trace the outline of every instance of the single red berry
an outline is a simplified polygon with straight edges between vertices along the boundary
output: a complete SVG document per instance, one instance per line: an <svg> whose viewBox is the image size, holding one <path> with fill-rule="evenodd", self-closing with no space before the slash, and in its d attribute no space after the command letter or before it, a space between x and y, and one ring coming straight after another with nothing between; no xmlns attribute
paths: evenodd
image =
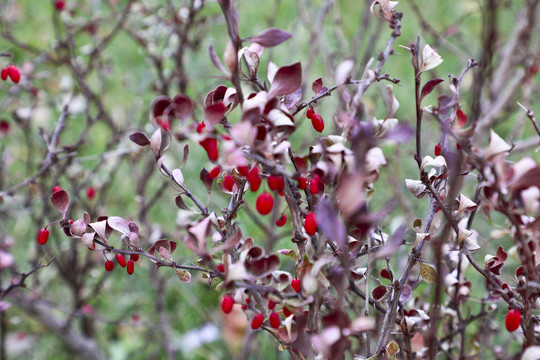
<svg viewBox="0 0 540 360"><path fill-rule="evenodd" d="M43 245L48 241L49 234L49 230L48 230L44 228L40 230L37 238L38 244Z"/></svg>
<svg viewBox="0 0 540 360"><path fill-rule="evenodd" d="M11 79L14 83L19 83L21 75L17 67L13 65L12 65L6 70L8 70L8 74Z"/></svg>
<svg viewBox="0 0 540 360"><path fill-rule="evenodd" d="M506 329L510 332L512 332L518 329L520 325L521 321L521 315L520 311L516 309L511 309L508 313L506 317L505 326L506 324Z"/></svg>
<svg viewBox="0 0 540 360"><path fill-rule="evenodd" d="M122 254L116 254L116 259L118 264L122 267L126 267L127 262L126 261Z"/></svg>
<svg viewBox="0 0 540 360"><path fill-rule="evenodd" d="M137 254L131 254L130 257L131 260L133 260L133 262L137 262L139 259L139 255Z"/></svg>
<svg viewBox="0 0 540 360"><path fill-rule="evenodd" d="M246 177L248 175L249 171L249 167L244 165L245 166L238 166L237 168L237 172L242 176Z"/></svg>
<svg viewBox="0 0 540 360"><path fill-rule="evenodd" d="M269 322L271 327L275 329L279 328L280 324L280 319L279 315L275 312L272 312L269 316Z"/></svg>
<svg viewBox="0 0 540 360"><path fill-rule="evenodd" d="M270 175L267 179L268 186L270 190L277 191L282 191L284 188L284 180L282 176Z"/></svg>
<svg viewBox="0 0 540 360"><path fill-rule="evenodd" d="M392 275L388 268L383 268L380 272L380 276L386 279L391 280L392 280Z"/></svg>
<svg viewBox="0 0 540 360"><path fill-rule="evenodd" d="M221 308L224 313L227 314L231 312L235 303L233 296L227 295L223 297L221 305Z"/></svg>
<svg viewBox="0 0 540 360"><path fill-rule="evenodd" d="M306 117L311 120L313 118L314 112L312 108L308 108L308 110L306 112Z"/></svg>
<svg viewBox="0 0 540 360"><path fill-rule="evenodd" d="M319 175L314 175L310 182L310 193L313 194L318 194L320 190L320 179Z"/></svg>
<svg viewBox="0 0 540 360"><path fill-rule="evenodd" d="M113 270L114 266L114 265L113 261L109 260L108 259L105 263L105 267L106 271L110 271L109 272Z"/></svg>
<svg viewBox="0 0 540 360"><path fill-rule="evenodd" d="M320 133L321 132L324 130L324 122L322 118L318 113L314 112L313 116L311 118L312 125L315 130Z"/></svg>
<svg viewBox="0 0 540 360"><path fill-rule="evenodd" d="M251 327L254 330L259 329L263 323L264 321L264 316L261 314L256 314L253 318L252 320Z"/></svg>
<svg viewBox="0 0 540 360"><path fill-rule="evenodd" d="M270 213L272 211L273 205L274 200L271 194L267 192L262 192L258 197L256 201L256 208L258 212L262 215L266 215Z"/></svg>
<svg viewBox="0 0 540 360"><path fill-rule="evenodd" d="M304 177L300 177L298 180L298 187L303 190L305 190L307 187L307 179Z"/></svg>
<svg viewBox="0 0 540 360"><path fill-rule="evenodd" d="M268 302L268 309L273 310L277 304L276 302L270 299Z"/></svg>
<svg viewBox="0 0 540 360"><path fill-rule="evenodd" d="M538 63L534 63L529 69L529 74L533 76L537 74L539 70L539 65Z"/></svg>
<svg viewBox="0 0 540 360"><path fill-rule="evenodd" d="M440 144L436 144L434 149L434 153L436 156L440 156L441 152L441 146Z"/></svg>
<svg viewBox="0 0 540 360"><path fill-rule="evenodd" d="M222 273L226 272L225 271L225 269L224 264L221 263L216 266L218 271Z"/></svg>
<svg viewBox="0 0 540 360"><path fill-rule="evenodd" d="M460 143L458 143L460 142L456 143L456 147L457 151L461 151L462 147Z"/></svg>
<svg viewBox="0 0 540 360"><path fill-rule="evenodd" d="M93 186L89 186L86 190L86 194L88 198L89 199L91 200L95 198L96 194L96 191L94 187Z"/></svg>
<svg viewBox="0 0 540 360"><path fill-rule="evenodd" d="M2 80L6 81L8 77L8 68L3 68L0 73L0 76Z"/></svg>
<svg viewBox="0 0 540 360"><path fill-rule="evenodd" d="M206 126L207 125L203 122L202 122L198 124L196 128L197 133L202 133L202 132Z"/></svg>
<svg viewBox="0 0 540 360"><path fill-rule="evenodd" d="M291 286L294 290L295 292L300 293L301 291L301 280L298 278L294 278L291 282Z"/></svg>
<svg viewBox="0 0 540 360"><path fill-rule="evenodd" d="M223 185L226 190L230 192L232 192L234 187L235 181L233 177L231 175L227 174L224 177Z"/></svg>
<svg viewBox="0 0 540 360"><path fill-rule="evenodd" d="M209 176L212 180L218 177L221 172L221 170L219 166L215 166L209 173Z"/></svg>
<svg viewBox="0 0 540 360"><path fill-rule="evenodd" d="M276 221L276 225L279 227L281 227L285 225L287 221L287 218L285 214L282 214Z"/></svg>
<svg viewBox="0 0 540 360"><path fill-rule="evenodd" d="M55 185L52 189L52 193L56 193L54 192L58 191L62 190L62 187L58 185L56 187Z"/></svg>
<svg viewBox="0 0 540 360"><path fill-rule="evenodd" d="M5 120L0 120L0 135L4 135L8 133L9 133L10 127L9 122L8 122Z"/></svg>
<svg viewBox="0 0 540 360"><path fill-rule="evenodd" d="M215 138L205 138L205 139L199 142L199 143L207 153L208 156L210 160L214 162L218 160L219 154L217 144L217 139Z"/></svg>
<svg viewBox="0 0 540 360"><path fill-rule="evenodd" d="M259 168L255 165L248 173L246 177L250 185L250 189L253 193L254 192L258 191L262 182L262 180L259 174Z"/></svg>
<svg viewBox="0 0 540 360"><path fill-rule="evenodd" d="M65 7L65 1L63 0L56 0L55 3L55 7L57 11L62 11Z"/></svg>
<svg viewBox="0 0 540 360"><path fill-rule="evenodd" d="M292 316L292 313L287 307L283 306L283 308L282 308L284 316L288 318L291 314Z"/></svg>
<svg viewBox="0 0 540 360"><path fill-rule="evenodd" d="M305 217L304 222L304 226L305 230L308 235L313 235L316 233L317 229L317 222L315 214L311 212L309 212Z"/></svg>
<svg viewBox="0 0 540 360"><path fill-rule="evenodd" d="M134 262L133 260L129 260L127 263L127 273L130 275L132 275L134 271Z"/></svg>

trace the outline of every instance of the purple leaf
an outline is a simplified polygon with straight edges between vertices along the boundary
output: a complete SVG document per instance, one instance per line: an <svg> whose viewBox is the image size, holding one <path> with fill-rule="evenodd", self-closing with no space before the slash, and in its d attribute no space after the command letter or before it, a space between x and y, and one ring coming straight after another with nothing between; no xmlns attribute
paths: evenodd
<svg viewBox="0 0 540 360"><path fill-rule="evenodd" d="M175 116L179 118L181 121L185 121L192 115L194 107L193 103L187 95L179 94L174 97L173 101L176 106L175 110L176 112Z"/></svg>
<svg viewBox="0 0 540 360"><path fill-rule="evenodd" d="M136 144L142 147L146 146L150 144L150 141L144 133L140 132L135 132L129 136L130 140Z"/></svg>
<svg viewBox="0 0 540 360"><path fill-rule="evenodd" d="M316 216L318 220L318 228L330 241L334 241L342 252L346 253L346 232L345 227L335 207L327 199L321 199L316 210Z"/></svg>
<svg viewBox="0 0 540 360"><path fill-rule="evenodd" d="M215 52L212 46L211 47L210 45L209 50L210 57L213 63L216 67L219 70L228 76L231 74L225 69L219 58Z"/></svg>
<svg viewBox="0 0 540 360"><path fill-rule="evenodd" d="M435 79L429 80L423 87L421 91L420 102L424 99L423 98L433 91L434 88L440 83L444 81L445 80L437 78Z"/></svg>
<svg viewBox="0 0 540 360"><path fill-rule="evenodd" d="M302 94L302 89L300 85L293 93L292 93L285 96L284 101L284 105L285 105L287 109L291 109L294 105L296 105L301 98Z"/></svg>
<svg viewBox="0 0 540 360"><path fill-rule="evenodd" d="M272 47L278 45L283 42L290 38L293 35L281 29L275 28L269 28L258 34L249 38L248 40L259 44L265 47Z"/></svg>
<svg viewBox="0 0 540 360"><path fill-rule="evenodd" d="M396 143L404 143L408 141L414 134L415 130L410 126L406 124L400 124L395 128L387 132L387 134L383 137L387 140L392 141Z"/></svg>
<svg viewBox="0 0 540 360"><path fill-rule="evenodd" d="M117 216L109 216L107 220L109 226L115 230L123 234L124 235L129 237L131 230L130 232L129 226L127 221L121 217Z"/></svg>
<svg viewBox="0 0 540 360"><path fill-rule="evenodd" d="M384 245L382 249L375 254L375 259L386 258L384 257L389 257L395 253L399 247L403 242L407 229L403 223L394 233L390 238Z"/></svg>
<svg viewBox="0 0 540 360"><path fill-rule="evenodd" d="M155 98L150 107L153 118L156 118L161 116L165 113L167 108L171 105L172 100L167 96L162 95Z"/></svg>
<svg viewBox="0 0 540 360"><path fill-rule="evenodd" d="M280 67L277 71L274 77L270 90L269 94L269 98L285 95L292 93L301 86L302 78L302 70L300 62L291 65Z"/></svg>
<svg viewBox="0 0 540 360"><path fill-rule="evenodd" d="M51 200L53 205L58 211L62 213L63 218L65 219L65 217L70 201L68 193L64 190L61 190L54 192L51 197Z"/></svg>
<svg viewBox="0 0 540 360"><path fill-rule="evenodd" d="M312 84L312 89L315 94L318 95L322 87L323 81L322 83L322 78L317 78Z"/></svg>

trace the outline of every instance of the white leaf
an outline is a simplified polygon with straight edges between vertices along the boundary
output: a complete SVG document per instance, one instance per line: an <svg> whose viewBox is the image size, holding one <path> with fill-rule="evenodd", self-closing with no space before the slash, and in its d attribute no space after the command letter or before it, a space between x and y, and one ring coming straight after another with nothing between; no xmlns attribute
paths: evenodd
<svg viewBox="0 0 540 360"><path fill-rule="evenodd" d="M426 186L419 180L405 179L407 189L414 195L418 198L421 198L425 193Z"/></svg>
<svg viewBox="0 0 540 360"><path fill-rule="evenodd" d="M437 156L434 158L428 155L423 158L421 166L422 169L429 166L435 167L439 167L446 166L446 161L444 157L442 156Z"/></svg>
<svg viewBox="0 0 540 360"><path fill-rule="evenodd" d="M485 158L488 160L495 155L503 153L509 151L512 147L508 144L497 134L491 129L490 132L490 140L489 145L485 153Z"/></svg>
<svg viewBox="0 0 540 360"><path fill-rule="evenodd" d="M422 62L421 66L419 70L420 73L430 70L436 67L441 64L443 60L436 51L432 49L429 45L426 44L422 52Z"/></svg>

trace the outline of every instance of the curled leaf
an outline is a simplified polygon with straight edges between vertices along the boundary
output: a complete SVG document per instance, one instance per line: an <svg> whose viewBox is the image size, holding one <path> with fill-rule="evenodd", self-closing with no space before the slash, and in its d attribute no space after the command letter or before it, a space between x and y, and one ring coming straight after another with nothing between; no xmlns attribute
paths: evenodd
<svg viewBox="0 0 540 360"><path fill-rule="evenodd" d="M68 193L64 190L60 190L54 192L51 197L51 201L53 205L58 211L62 213L63 218L65 219L67 210L69 206L70 201Z"/></svg>
<svg viewBox="0 0 540 360"><path fill-rule="evenodd" d="M265 47L272 47L278 45L283 42L289 39L293 35L278 28L269 28L258 34L247 39L253 42L257 43Z"/></svg>
<svg viewBox="0 0 540 360"><path fill-rule="evenodd" d="M419 72L420 73L430 70L436 67L441 64L443 60L439 54L428 45L426 44L422 52L422 63L420 67Z"/></svg>
<svg viewBox="0 0 540 360"><path fill-rule="evenodd" d="M286 95L292 93L296 90L301 86L302 78L302 70L300 62L291 65L280 67L275 74L270 90L269 95L270 98L278 96Z"/></svg>
<svg viewBox="0 0 540 360"><path fill-rule="evenodd" d="M420 274L424 281L428 282L429 283L436 283L437 279L437 273L434 267L431 266L425 263L420 262L419 267L420 265Z"/></svg>
<svg viewBox="0 0 540 360"><path fill-rule="evenodd" d="M177 275L180 280L184 283L190 283L191 281L191 275L188 271L177 269L175 269Z"/></svg>

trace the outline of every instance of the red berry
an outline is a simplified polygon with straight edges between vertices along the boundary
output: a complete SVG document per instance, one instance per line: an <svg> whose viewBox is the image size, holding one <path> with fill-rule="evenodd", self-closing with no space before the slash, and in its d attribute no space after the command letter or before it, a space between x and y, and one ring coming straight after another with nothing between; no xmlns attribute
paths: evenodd
<svg viewBox="0 0 540 360"><path fill-rule="evenodd" d="M221 263L217 265L217 270L222 273L226 272L225 271L225 269L224 264Z"/></svg>
<svg viewBox="0 0 540 360"><path fill-rule="evenodd" d="M14 83L18 83L20 80L21 75L17 67L13 65L11 65L7 70L9 76Z"/></svg>
<svg viewBox="0 0 540 360"><path fill-rule="evenodd" d="M441 148L440 144L436 144L434 149L434 153L436 156L440 156L441 152Z"/></svg>
<svg viewBox="0 0 540 360"><path fill-rule="evenodd" d="M294 278L291 282L291 286L294 290L295 292L300 293L301 291L301 280L298 278Z"/></svg>
<svg viewBox="0 0 540 360"><path fill-rule="evenodd" d="M312 125L315 130L320 133L321 132L324 130L324 122L322 118L318 113L314 112L313 116L311 118Z"/></svg>
<svg viewBox="0 0 540 360"><path fill-rule="evenodd" d="M247 177L247 181L249 182L251 191L254 192L258 191L262 182L262 180L260 176L259 175L259 170L257 166L254 166L249 172L246 177Z"/></svg>
<svg viewBox="0 0 540 360"><path fill-rule="evenodd" d="M316 195L314 194L318 194L320 190L320 179L319 175L314 175L310 182L310 193Z"/></svg>
<svg viewBox="0 0 540 360"><path fill-rule="evenodd" d="M61 0L57 0L56 2L55 0L55 7L57 11L62 11L65 7L65 1Z"/></svg>
<svg viewBox="0 0 540 360"><path fill-rule="evenodd" d="M282 191L284 188L284 181L283 177L280 176L270 175L267 179L268 186L270 190L277 191Z"/></svg>
<svg viewBox="0 0 540 360"><path fill-rule="evenodd" d="M137 262L139 259L139 255L137 254L131 254L130 257L131 260L133 260L133 262Z"/></svg>
<svg viewBox="0 0 540 360"><path fill-rule="evenodd" d="M3 68L0 73L0 75L1 79L5 81L6 79L7 81L8 75L8 68Z"/></svg>
<svg viewBox="0 0 540 360"><path fill-rule="evenodd" d="M224 177L223 185L226 191L232 192L234 187L235 181L233 177L231 175L227 174Z"/></svg>
<svg viewBox="0 0 540 360"><path fill-rule="evenodd" d="M508 313L506 317L505 326L506 324L506 329L510 332L512 332L518 329L520 325L521 321L521 315L520 311L516 309L511 309Z"/></svg>
<svg viewBox="0 0 540 360"><path fill-rule="evenodd" d="M272 310L273 309L274 309L277 304L275 301L271 300L269 300L268 303L268 309Z"/></svg>
<svg viewBox="0 0 540 360"><path fill-rule="evenodd" d="M133 260L129 260L127 263L127 273L130 275L132 275L134 271L134 262Z"/></svg>
<svg viewBox="0 0 540 360"><path fill-rule="evenodd" d="M209 173L209 176L212 180L218 177L221 171L220 167L219 166L215 166Z"/></svg>
<svg viewBox="0 0 540 360"><path fill-rule="evenodd" d="M276 221L276 225L279 227L281 227L285 225L287 221L287 218L285 214L282 214Z"/></svg>
<svg viewBox="0 0 540 360"><path fill-rule="evenodd" d="M202 132L206 126L207 125L203 122L202 122L198 124L196 128L197 133L202 133Z"/></svg>
<svg viewBox="0 0 540 360"><path fill-rule="evenodd" d="M314 114L314 112L312 108L308 108L308 110L306 112L306 116L308 119L312 119Z"/></svg>
<svg viewBox="0 0 540 360"><path fill-rule="evenodd" d="M283 308L282 308L284 316L288 318L291 314L292 316L292 313L287 307L283 306Z"/></svg>
<svg viewBox="0 0 540 360"><path fill-rule="evenodd" d="M262 192L258 197L256 201L256 208L258 212L262 215L266 215L270 213L272 211L273 205L274 200L271 194L267 192Z"/></svg>
<svg viewBox="0 0 540 360"><path fill-rule="evenodd" d="M116 254L116 259L118 264L122 267L126 267L127 262L126 261L122 254Z"/></svg>
<svg viewBox="0 0 540 360"><path fill-rule="evenodd" d="M107 260L105 263L105 267L106 271L110 271L109 272L113 270L114 266L114 264L111 260Z"/></svg>
<svg viewBox="0 0 540 360"><path fill-rule="evenodd" d="M56 193L54 192L58 191L62 190L62 187L58 185L56 187L55 185L52 189L52 193Z"/></svg>
<svg viewBox="0 0 540 360"><path fill-rule="evenodd" d="M38 244L43 245L48 241L49 234L49 230L45 229L41 229L39 232L37 239L38 243Z"/></svg>
<svg viewBox="0 0 540 360"><path fill-rule="evenodd" d="M269 316L269 322L271 327L275 329L279 328L280 324L280 319L278 314L274 312L272 312Z"/></svg>
<svg viewBox="0 0 540 360"><path fill-rule="evenodd" d="M305 190L307 187L307 179L304 177L300 177L298 180L298 187L303 190Z"/></svg>
<svg viewBox="0 0 540 360"><path fill-rule="evenodd" d="M249 167L247 166L238 166L237 168L237 172L242 176L246 177L248 175L249 171Z"/></svg>
<svg viewBox="0 0 540 360"><path fill-rule="evenodd" d="M227 295L223 297L221 305L221 308L224 313L227 314L231 312L235 303L233 296Z"/></svg>
<svg viewBox="0 0 540 360"><path fill-rule="evenodd" d="M89 186L86 190L86 194L88 198L89 199L91 200L95 198L96 192L95 188L93 186Z"/></svg>
<svg viewBox="0 0 540 360"><path fill-rule="evenodd" d="M253 318L252 320L251 327L254 330L259 329L263 323L264 321L264 316L261 314L256 314Z"/></svg>
<svg viewBox="0 0 540 360"><path fill-rule="evenodd" d="M305 230L308 235L313 235L316 233L317 229L317 222L316 217L314 213L310 212L311 213L306 214L304 221L304 226Z"/></svg>
<svg viewBox="0 0 540 360"><path fill-rule="evenodd" d="M217 139L215 138L207 138L203 140L199 142L199 143L207 153L208 156L210 160L214 162L218 160L219 154L217 146Z"/></svg>
<svg viewBox="0 0 540 360"><path fill-rule="evenodd" d="M537 74L539 70L539 65L538 63L534 63L529 69L529 74L533 76Z"/></svg>

